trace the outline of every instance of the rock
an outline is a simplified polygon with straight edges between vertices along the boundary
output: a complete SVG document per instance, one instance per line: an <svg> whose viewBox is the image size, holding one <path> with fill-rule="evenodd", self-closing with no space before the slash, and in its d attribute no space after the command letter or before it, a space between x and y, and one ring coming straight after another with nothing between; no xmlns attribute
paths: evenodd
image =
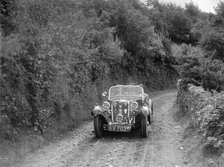
<svg viewBox="0 0 224 167"><path fill-rule="evenodd" d="M208 162L208 167L215 167L215 164L213 160L211 158Z"/></svg>
<svg viewBox="0 0 224 167"><path fill-rule="evenodd" d="M175 126L175 130L176 129L182 128L179 126Z"/></svg>
<svg viewBox="0 0 224 167"><path fill-rule="evenodd" d="M183 147L181 146L178 148L181 150L183 150Z"/></svg>
<svg viewBox="0 0 224 167"><path fill-rule="evenodd" d="M189 162L186 160L183 161L184 164L188 164Z"/></svg>

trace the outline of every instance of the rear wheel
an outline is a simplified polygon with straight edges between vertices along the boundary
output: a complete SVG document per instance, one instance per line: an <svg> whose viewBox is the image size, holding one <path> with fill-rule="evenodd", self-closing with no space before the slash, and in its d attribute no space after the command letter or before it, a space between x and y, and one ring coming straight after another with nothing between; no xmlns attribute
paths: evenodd
<svg viewBox="0 0 224 167"><path fill-rule="evenodd" d="M147 125L148 119L147 118L149 117L145 116L142 116L141 121L141 135L143 138L147 138L148 136L148 129Z"/></svg>
<svg viewBox="0 0 224 167"><path fill-rule="evenodd" d="M101 138L103 135L103 130L104 132L103 127L102 121L99 115L97 116L95 116L94 119L94 129L95 135L97 138Z"/></svg>

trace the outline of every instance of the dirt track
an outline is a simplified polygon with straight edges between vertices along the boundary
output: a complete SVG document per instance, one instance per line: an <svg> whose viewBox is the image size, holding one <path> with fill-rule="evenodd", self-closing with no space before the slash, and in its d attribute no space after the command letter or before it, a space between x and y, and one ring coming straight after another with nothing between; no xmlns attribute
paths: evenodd
<svg viewBox="0 0 224 167"><path fill-rule="evenodd" d="M137 131L130 133L109 133L102 139L95 139L93 131L93 123L90 122L77 129L64 139L63 140L45 147L27 157L24 161L14 166L17 167L82 167L86 166L101 167L105 166L112 167L142 167L178 167L189 166L183 163L184 162L183 149L181 145L181 135L180 133L182 129L174 119L174 114L177 109L175 107L176 93L174 90L169 92L162 92L152 98L154 102L154 116L152 125L149 127L150 131L148 138L144 139L140 137L140 133Z"/></svg>

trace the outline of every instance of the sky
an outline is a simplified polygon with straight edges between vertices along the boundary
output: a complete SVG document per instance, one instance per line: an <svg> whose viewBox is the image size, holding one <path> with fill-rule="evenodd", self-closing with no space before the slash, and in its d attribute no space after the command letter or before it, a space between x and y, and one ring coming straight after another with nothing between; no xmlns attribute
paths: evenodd
<svg viewBox="0 0 224 167"><path fill-rule="evenodd" d="M183 7L185 6L185 3L189 3L192 2L199 7L200 10L204 12L210 12L214 13L214 6L215 8L220 1L224 2L224 0L159 0L159 2L171 2Z"/></svg>

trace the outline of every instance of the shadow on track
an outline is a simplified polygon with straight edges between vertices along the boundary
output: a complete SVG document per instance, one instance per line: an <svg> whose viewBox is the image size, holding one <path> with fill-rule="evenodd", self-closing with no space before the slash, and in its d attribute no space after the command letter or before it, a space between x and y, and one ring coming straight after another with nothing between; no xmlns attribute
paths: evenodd
<svg viewBox="0 0 224 167"><path fill-rule="evenodd" d="M109 142L116 140L126 140L130 142L130 141L134 141L138 140L141 141L150 140L152 135L152 131L149 131L149 136L147 138L143 138L141 137L141 133L140 128L136 128L138 129L133 130L130 132L111 132L105 131L103 137L101 138L96 138L94 134L94 131L93 133L94 137L90 139L89 143L94 143L98 141L102 141Z"/></svg>

